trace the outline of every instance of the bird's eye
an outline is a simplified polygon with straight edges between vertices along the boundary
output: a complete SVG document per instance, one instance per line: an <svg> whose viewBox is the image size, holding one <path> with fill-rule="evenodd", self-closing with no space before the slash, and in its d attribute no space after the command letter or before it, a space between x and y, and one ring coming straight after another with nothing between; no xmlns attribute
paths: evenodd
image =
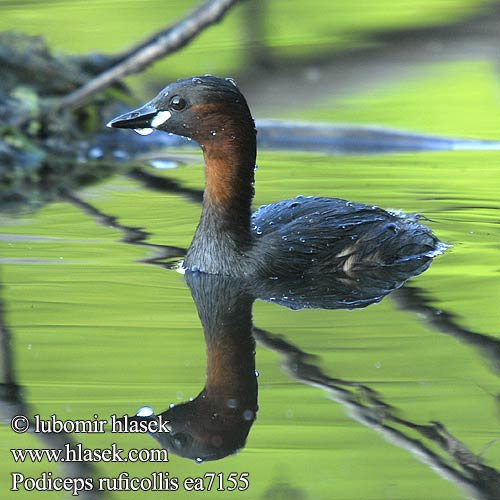
<svg viewBox="0 0 500 500"><path fill-rule="evenodd" d="M170 101L169 105L169 109L170 108L176 111L180 111L186 107L186 100L179 96L173 96Z"/></svg>

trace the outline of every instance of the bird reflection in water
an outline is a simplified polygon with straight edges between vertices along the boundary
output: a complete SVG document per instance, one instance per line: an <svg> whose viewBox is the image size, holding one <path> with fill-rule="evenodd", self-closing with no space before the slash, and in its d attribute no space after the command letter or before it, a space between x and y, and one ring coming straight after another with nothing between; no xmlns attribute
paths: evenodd
<svg viewBox="0 0 500 500"><path fill-rule="evenodd" d="M253 298L245 283L238 279L200 273L186 273L186 280L193 296L203 328L207 355L206 383L199 395L189 402L173 405L159 415L142 417L137 414L136 419L161 417L164 421L169 420L171 431L152 434L164 448L180 456L198 461L221 459L243 447L257 412L257 382L255 366L255 343L252 333L252 310Z"/></svg>
<svg viewBox="0 0 500 500"><path fill-rule="evenodd" d="M342 308L359 308L379 301L391 291L401 286L405 280L427 268L430 263L426 259L418 269L412 262L411 269L381 267L372 269L363 276L329 275L319 275L306 281L300 277L276 280L255 278L243 279L188 271L185 275L203 327L207 357L206 384L198 396L190 401L171 406L165 411L156 415L140 411L128 420L159 419L169 421L170 431L151 434L162 447L177 455L197 461L216 460L236 452L244 446L258 409L257 398L258 389L255 362L255 341L253 335L252 308L254 300L258 298L278 303L294 309L307 308L337 309Z"/></svg>

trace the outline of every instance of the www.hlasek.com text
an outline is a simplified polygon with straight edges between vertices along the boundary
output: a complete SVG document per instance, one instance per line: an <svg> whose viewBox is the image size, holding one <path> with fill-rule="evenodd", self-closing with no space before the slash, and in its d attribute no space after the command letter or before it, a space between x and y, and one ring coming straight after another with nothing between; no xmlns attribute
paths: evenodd
<svg viewBox="0 0 500 500"><path fill-rule="evenodd" d="M168 450L155 448L149 449L138 449L132 448L126 452L115 443L112 443L109 448L86 448L80 443L73 445L66 443L60 448L56 449L11 449L11 453L15 463L29 461L37 463L47 460L49 462L106 462L169 462Z"/></svg>

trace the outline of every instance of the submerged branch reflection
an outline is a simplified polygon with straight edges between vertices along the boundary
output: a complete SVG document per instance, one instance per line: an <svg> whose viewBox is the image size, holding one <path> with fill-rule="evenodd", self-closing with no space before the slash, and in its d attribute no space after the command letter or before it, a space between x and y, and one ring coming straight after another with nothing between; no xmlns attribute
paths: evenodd
<svg viewBox="0 0 500 500"><path fill-rule="evenodd" d="M483 357L487 359L492 367L499 376L500 374L500 340L492 336L475 332L460 326L457 321L454 315L432 306L430 300L427 296L426 291L416 287L405 287L394 294L392 298L398 307L402 310L409 311L415 313L428 324L434 330L451 336L464 343L476 348Z"/></svg>
<svg viewBox="0 0 500 500"><path fill-rule="evenodd" d="M259 344L280 354L284 358L283 368L290 377L302 383L323 389L330 398L344 407L352 419L380 433L390 442L406 450L437 473L443 478L456 484L472 499L481 500L497 500L500 494L500 472L484 464L481 456L474 454L458 439L448 432L441 422L433 422L423 425L397 416L397 411L384 401L380 395L368 386L357 382L330 377L318 366L311 361L311 356L280 335L276 335L254 327L254 336ZM432 450L435 445L441 450L441 455ZM412 435L415 431L420 435L420 439L415 439Z"/></svg>
<svg viewBox="0 0 500 500"><path fill-rule="evenodd" d="M140 259L142 263L155 264L166 259L170 259L182 257L187 252L183 248L167 245L153 244L146 241L150 233L140 228L128 226L119 222L117 217L106 214L91 204L85 201L74 194L68 192L61 195L65 200L81 210L84 213L93 219L99 224L105 227L111 227L122 232L123 236L120 241L129 244L141 246L154 250L154 255ZM158 264L163 266L165 264Z"/></svg>

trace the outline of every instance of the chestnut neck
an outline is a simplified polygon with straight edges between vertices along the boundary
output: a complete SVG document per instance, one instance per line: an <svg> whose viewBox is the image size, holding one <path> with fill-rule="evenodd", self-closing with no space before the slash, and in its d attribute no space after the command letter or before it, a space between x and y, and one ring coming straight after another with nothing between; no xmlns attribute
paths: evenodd
<svg viewBox="0 0 500 500"><path fill-rule="evenodd" d="M256 158L256 132L249 112L247 116L238 116L216 115L217 125L209 126L209 132L198 140L204 154L205 170L205 187L201 223L205 218L210 224L212 229L221 230L222 233L228 233L237 240L250 240L250 228L251 206L254 193L254 174Z"/></svg>

